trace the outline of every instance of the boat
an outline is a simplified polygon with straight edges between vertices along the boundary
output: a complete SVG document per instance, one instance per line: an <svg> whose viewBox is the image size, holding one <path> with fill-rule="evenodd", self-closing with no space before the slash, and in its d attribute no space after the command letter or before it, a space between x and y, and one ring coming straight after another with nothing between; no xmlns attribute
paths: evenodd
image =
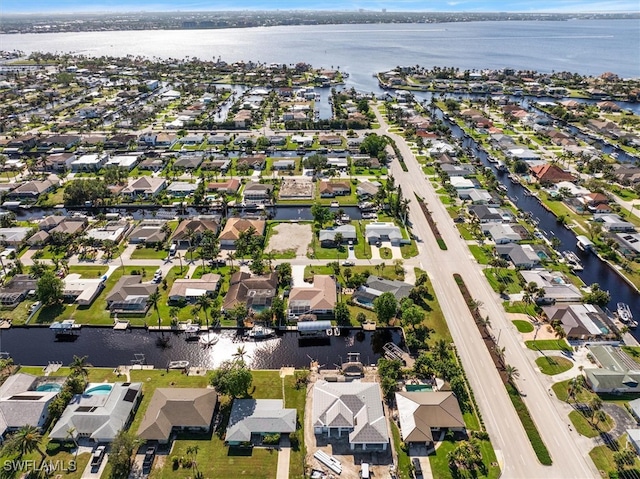
<svg viewBox="0 0 640 479"><path fill-rule="evenodd" d="M339 208L340 206L339 202L338 201L334 201L330 203L330 207L333 208Z"/></svg>
<svg viewBox="0 0 640 479"><path fill-rule="evenodd" d="M632 313L629 306L626 303L620 302L617 305L617 314L620 321L626 324L631 324L629 323L634 322ZM637 322L636 325L637 327Z"/></svg>
<svg viewBox="0 0 640 479"><path fill-rule="evenodd" d="M200 327L196 325L190 325L185 328L185 340L188 341L195 341L199 340L199 337Z"/></svg>
<svg viewBox="0 0 640 479"><path fill-rule="evenodd" d="M566 261L566 263L572 270L577 271L582 271L583 269L582 265L577 255L571 251L563 251L562 254Z"/></svg>
<svg viewBox="0 0 640 479"><path fill-rule="evenodd" d="M519 183L518 177L512 174L509 174L508 177L511 182L515 184Z"/></svg>
<svg viewBox="0 0 640 479"><path fill-rule="evenodd" d="M216 344L219 340L219 335L215 333L211 332L209 332L202 335L199 338L200 345L201 344L205 346L211 346Z"/></svg>
<svg viewBox="0 0 640 479"><path fill-rule="evenodd" d="M498 159L497 166L498 171L504 172L507 171L507 167L505 163L503 161L499 160Z"/></svg>
<svg viewBox="0 0 640 479"><path fill-rule="evenodd" d="M54 330L55 339L58 341L74 341L78 336L80 328L80 324L75 324L75 320L70 319L60 322L56 321L50 325L49 329Z"/></svg>
<svg viewBox="0 0 640 479"><path fill-rule="evenodd" d="M583 235L579 235L576 237L577 241L577 247L583 251L593 251L594 243L585 236Z"/></svg>
<svg viewBox="0 0 640 479"><path fill-rule="evenodd" d="M167 368L170 369L187 369L189 366L189 361L183 360L177 360L175 361L170 361L168 364Z"/></svg>
<svg viewBox="0 0 640 479"><path fill-rule="evenodd" d="M247 335L250 339L257 340L269 338L275 334L275 330L260 324L256 324L248 331Z"/></svg>

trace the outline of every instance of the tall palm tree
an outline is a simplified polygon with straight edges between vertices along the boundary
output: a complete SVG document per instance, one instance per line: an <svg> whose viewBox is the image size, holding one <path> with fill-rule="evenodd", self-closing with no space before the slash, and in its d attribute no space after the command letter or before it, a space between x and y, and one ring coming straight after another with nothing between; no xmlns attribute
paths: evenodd
<svg viewBox="0 0 640 479"><path fill-rule="evenodd" d="M200 308L204 312L206 321L207 329L209 329L209 320L207 310L211 307L212 303L212 298L209 296L205 294L198 297L196 303Z"/></svg>
<svg viewBox="0 0 640 479"><path fill-rule="evenodd" d="M88 356L81 356L73 355L73 361L68 365L74 375L80 375L86 379L88 376L88 371L87 367L91 366L87 361Z"/></svg>
<svg viewBox="0 0 640 479"><path fill-rule="evenodd" d="M37 428L31 425L25 425L14 433L10 438L8 446L10 450L17 451L21 458L24 454L28 454L35 451L39 453L43 461L46 460L47 455L41 448L43 439L42 435Z"/></svg>
<svg viewBox="0 0 640 479"><path fill-rule="evenodd" d="M158 304L160 300L160 292L157 290L150 294L147 300L147 302L150 306L154 308L157 314L158 318L158 327L161 328L161 319L159 311L159 307Z"/></svg>
<svg viewBox="0 0 640 479"><path fill-rule="evenodd" d="M231 270L233 270L233 262L236 258L236 256L234 252L233 251L229 251L227 254L226 259L229 261Z"/></svg>
<svg viewBox="0 0 640 479"><path fill-rule="evenodd" d="M238 345L236 352L231 355L239 361L239 362L244 363L245 361L245 357L247 353L245 345L240 345L239 347Z"/></svg>
<svg viewBox="0 0 640 479"><path fill-rule="evenodd" d="M500 347L496 344L493 349L501 364L504 366L505 355L506 347Z"/></svg>
<svg viewBox="0 0 640 479"><path fill-rule="evenodd" d="M505 372L507 377L507 381L513 385L515 386L514 381L515 379L519 378L520 374L517 368L514 366L507 364L505 367Z"/></svg>

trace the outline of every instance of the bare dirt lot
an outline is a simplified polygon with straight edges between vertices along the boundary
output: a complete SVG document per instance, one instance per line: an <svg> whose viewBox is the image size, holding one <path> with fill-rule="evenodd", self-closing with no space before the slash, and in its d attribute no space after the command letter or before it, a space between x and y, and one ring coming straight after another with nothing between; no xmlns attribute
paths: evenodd
<svg viewBox="0 0 640 479"><path fill-rule="evenodd" d="M272 235L270 236L268 244L266 248L266 252L285 252L289 250L294 250L297 256L306 256L308 247L312 240L312 226L308 224L284 223L280 223L274 226Z"/></svg>

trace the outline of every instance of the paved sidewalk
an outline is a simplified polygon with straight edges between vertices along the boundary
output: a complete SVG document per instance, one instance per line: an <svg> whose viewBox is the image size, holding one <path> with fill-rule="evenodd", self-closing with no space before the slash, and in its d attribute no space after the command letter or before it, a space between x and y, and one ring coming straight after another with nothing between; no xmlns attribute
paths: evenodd
<svg viewBox="0 0 640 479"><path fill-rule="evenodd" d="M291 450L289 437L287 435L281 436L280 447L278 454L277 470L276 479L289 479L289 475L290 453Z"/></svg>

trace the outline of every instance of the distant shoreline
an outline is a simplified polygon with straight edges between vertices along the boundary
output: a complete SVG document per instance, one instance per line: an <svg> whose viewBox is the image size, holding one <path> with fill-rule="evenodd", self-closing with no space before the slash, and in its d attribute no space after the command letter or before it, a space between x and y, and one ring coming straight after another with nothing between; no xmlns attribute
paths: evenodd
<svg viewBox="0 0 640 479"><path fill-rule="evenodd" d="M594 13L531 13L515 12L509 13L487 12L442 12L330 11L254 11L249 13L234 11L208 12L134 12L26 13L4 13L0 34L88 32L103 31L170 30L205 30L287 26L375 24L423 24L496 21L559 21L582 20L619 20L640 19L640 12Z"/></svg>

